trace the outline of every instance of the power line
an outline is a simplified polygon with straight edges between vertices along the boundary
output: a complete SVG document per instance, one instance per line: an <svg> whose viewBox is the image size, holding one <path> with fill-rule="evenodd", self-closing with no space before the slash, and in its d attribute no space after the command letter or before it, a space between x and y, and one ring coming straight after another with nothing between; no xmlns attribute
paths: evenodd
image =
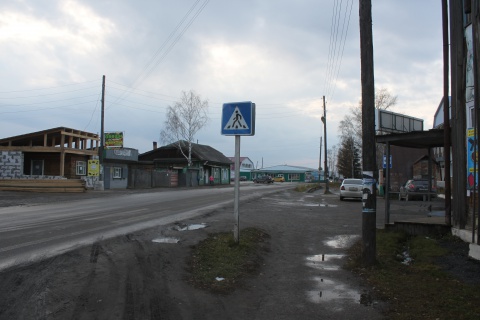
<svg viewBox="0 0 480 320"><path fill-rule="evenodd" d="M347 1L344 7L343 0L337 1L334 4L332 16L330 39L326 73L324 81L324 91L326 96L329 97L329 101L331 101L336 88L336 83L341 65L349 26L349 23L353 6L353 0ZM342 21L342 26L340 29L340 24ZM340 34L340 40L339 37L339 32Z"/></svg>
<svg viewBox="0 0 480 320"><path fill-rule="evenodd" d="M154 54L148 63L144 67L140 73L137 76L128 90L126 90L122 96L118 98L112 103L116 103L121 99L130 94L131 90L135 89L137 85L138 85L148 77L158 65L162 62L184 34L193 23L206 6L208 4L209 0L204 1L193 15L192 17L188 18L195 9L201 0L196 0L174 29L160 47ZM172 40L174 36L184 23L185 25L178 35ZM164 51L164 49L168 44L168 46ZM160 54L163 50L163 52L160 56Z"/></svg>
<svg viewBox="0 0 480 320"><path fill-rule="evenodd" d="M7 91L0 91L0 94L16 93L21 92L26 92L42 90L46 90L59 88L69 86L77 85L94 82L99 81L97 80L89 80L91 81L87 81L78 83L72 83L58 86L42 88L30 89L25 90Z"/></svg>

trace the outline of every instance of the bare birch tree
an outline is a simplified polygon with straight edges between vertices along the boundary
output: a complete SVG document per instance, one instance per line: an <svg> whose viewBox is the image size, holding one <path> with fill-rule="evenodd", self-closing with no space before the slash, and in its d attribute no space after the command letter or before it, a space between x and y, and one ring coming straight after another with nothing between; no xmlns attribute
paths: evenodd
<svg viewBox="0 0 480 320"><path fill-rule="evenodd" d="M343 119L339 122L340 137L342 141L346 140L353 139L356 148L360 150L362 149L362 102L360 99L358 106L350 108L350 114L345 115ZM397 101L397 96L393 96L386 88L381 88L375 92L375 109L382 110L386 110L396 105ZM380 145L376 144L377 152L377 165L381 165L384 152L384 145Z"/></svg>
<svg viewBox="0 0 480 320"><path fill-rule="evenodd" d="M188 160L188 166L192 166L192 142L193 144L195 134L207 124L209 119L207 113L209 105L207 100L202 101L200 96L191 90L188 92L182 91L182 96L180 101L175 103L173 107L169 106L167 110L167 118L161 131L160 136L162 143L166 144L171 143L176 143L181 153Z"/></svg>

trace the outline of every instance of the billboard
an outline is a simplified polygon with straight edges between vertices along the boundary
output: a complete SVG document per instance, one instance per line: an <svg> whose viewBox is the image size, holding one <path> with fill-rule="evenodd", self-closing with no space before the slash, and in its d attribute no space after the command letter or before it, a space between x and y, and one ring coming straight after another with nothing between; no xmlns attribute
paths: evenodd
<svg viewBox="0 0 480 320"><path fill-rule="evenodd" d="M104 135L104 144L105 148L122 148L123 146L123 132L105 132Z"/></svg>
<svg viewBox="0 0 480 320"><path fill-rule="evenodd" d="M423 131L423 120L405 115L383 110L376 109L375 116L375 130L385 133L403 133L415 131Z"/></svg>

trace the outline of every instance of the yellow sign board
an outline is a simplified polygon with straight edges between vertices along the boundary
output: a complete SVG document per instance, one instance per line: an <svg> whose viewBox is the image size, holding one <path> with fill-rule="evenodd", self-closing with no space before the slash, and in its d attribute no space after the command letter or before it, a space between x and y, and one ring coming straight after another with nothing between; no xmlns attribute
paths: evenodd
<svg viewBox="0 0 480 320"><path fill-rule="evenodd" d="M99 176L100 171L100 167L99 160L88 160L88 176Z"/></svg>

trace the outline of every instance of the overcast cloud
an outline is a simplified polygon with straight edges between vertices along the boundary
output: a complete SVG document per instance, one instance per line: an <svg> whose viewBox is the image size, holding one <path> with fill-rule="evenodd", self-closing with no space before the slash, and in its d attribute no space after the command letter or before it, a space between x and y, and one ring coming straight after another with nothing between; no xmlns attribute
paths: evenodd
<svg viewBox="0 0 480 320"><path fill-rule="evenodd" d="M328 148L338 144L338 123L361 98L358 0L316 0L244 0L240 1L204 0L164 1L143 0L131 1L75 0L23 1L3 1L0 5L0 138L63 126L100 134L100 116L102 76L106 76L105 130L125 132L125 147L137 148L141 153L151 150L153 141L158 141L167 106L175 104L183 91L193 90L209 103L209 125L197 133L198 142L212 146L228 156L234 156L234 138L220 133L222 103L240 101L256 102L256 136L241 138L241 155L248 157L259 167L286 164L318 168L320 139L324 132L320 118L323 113L322 97L326 95ZM373 0L372 5L376 88L386 88L399 99L393 111L424 119L425 129L431 128L434 114L443 94L441 2L432 0Z"/></svg>

